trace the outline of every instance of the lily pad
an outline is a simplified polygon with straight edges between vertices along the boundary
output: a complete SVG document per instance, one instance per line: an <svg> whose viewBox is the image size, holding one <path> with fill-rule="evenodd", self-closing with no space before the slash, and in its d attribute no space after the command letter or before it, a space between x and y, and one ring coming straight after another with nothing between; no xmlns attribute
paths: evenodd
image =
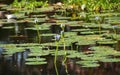
<svg viewBox="0 0 120 75"><path fill-rule="evenodd" d="M75 63L82 65L80 66L84 67L99 67L101 65L96 62L98 61L79 61Z"/></svg>
<svg viewBox="0 0 120 75"><path fill-rule="evenodd" d="M83 52L77 52L73 53L69 54L71 55L67 55L68 58L80 58L86 56Z"/></svg>
<svg viewBox="0 0 120 75"><path fill-rule="evenodd" d="M105 59L99 60L102 62L120 62L120 59L118 58L107 58L109 59Z"/></svg>
<svg viewBox="0 0 120 75"><path fill-rule="evenodd" d="M82 35L91 35L95 33L91 31L90 31L84 31L79 33Z"/></svg>
<svg viewBox="0 0 120 75"><path fill-rule="evenodd" d="M117 42L117 41L110 39L105 39L103 40L99 40L98 39L97 44L105 44L103 45L107 44L105 45L110 44L116 44Z"/></svg>
<svg viewBox="0 0 120 75"><path fill-rule="evenodd" d="M10 55L11 55L18 52L22 52L26 50L23 48L13 47L15 48L11 48L5 49L3 53L1 54Z"/></svg>
<svg viewBox="0 0 120 75"><path fill-rule="evenodd" d="M74 29L70 31L75 32L81 32L86 31L90 31L90 29Z"/></svg>
<svg viewBox="0 0 120 75"><path fill-rule="evenodd" d="M29 53L28 56L36 56L34 57L39 56L45 56L50 54L48 50L36 50L36 51Z"/></svg>
<svg viewBox="0 0 120 75"><path fill-rule="evenodd" d="M27 62L24 64L29 65L43 65L48 63L44 61L38 62L34 61L36 62Z"/></svg>

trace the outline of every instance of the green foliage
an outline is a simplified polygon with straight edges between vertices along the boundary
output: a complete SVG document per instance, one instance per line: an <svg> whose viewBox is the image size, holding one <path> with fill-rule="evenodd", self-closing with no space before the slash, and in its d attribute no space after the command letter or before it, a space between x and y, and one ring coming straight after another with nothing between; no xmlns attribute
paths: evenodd
<svg viewBox="0 0 120 75"><path fill-rule="evenodd" d="M17 8L23 9L27 10L25 9L29 10L33 10L37 7L44 7L48 6L48 1L43 1L29 0L22 0L19 2L18 0L14 0L14 2L10 5Z"/></svg>
<svg viewBox="0 0 120 75"><path fill-rule="evenodd" d="M68 5L74 5L79 7L80 10L82 8L80 7L84 4L86 9L90 11L100 11L106 9L104 10L109 9L113 9L113 11L115 7L116 8L118 9L120 4L120 1L118 0L63 0L61 1Z"/></svg>

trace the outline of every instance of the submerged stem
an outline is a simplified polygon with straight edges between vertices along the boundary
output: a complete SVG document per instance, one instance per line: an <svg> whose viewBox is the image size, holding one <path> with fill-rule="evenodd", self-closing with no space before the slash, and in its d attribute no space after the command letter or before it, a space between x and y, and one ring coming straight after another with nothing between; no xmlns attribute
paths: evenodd
<svg viewBox="0 0 120 75"><path fill-rule="evenodd" d="M38 43L42 42L41 41L39 29L39 27L37 23L35 24L36 26L38 39Z"/></svg>
<svg viewBox="0 0 120 75"><path fill-rule="evenodd" d="M99 35L101 35L101 24L99 24Z"/></svg>
<svg viewBox="0 0 120 75"><path fill-rule="evenodd" d="M113 28L113 30L115 34L115 38L117 39L117 32L115 28Z"/></svg>
<svg viewBox="0 0 120 75"><path fill-rule="evenodd" d="M60 75L58 73L57 65L56 61L57 62L58 49L58 42L56 40L56 48L55 55L54 62L56 73L56 75Z"/></svg>
<svg viewBox="0 0 120 75"><path fill-rule="evenodd" d="M64 46L64 51L65 53L62 63L63 64L65 65L65 69L66 73L68 73L67 69L67 65L65 64L67 59L66 55L67 56L66 50L66 46L64 36L62 34L62 39Z"/></svg>

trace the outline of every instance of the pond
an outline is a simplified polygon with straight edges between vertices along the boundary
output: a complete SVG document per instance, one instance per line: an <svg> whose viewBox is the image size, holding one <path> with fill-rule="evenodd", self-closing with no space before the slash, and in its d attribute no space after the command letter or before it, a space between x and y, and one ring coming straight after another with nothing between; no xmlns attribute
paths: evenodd
<svg viewBox="0 0 120 75"><path fill-rule="evenodd" d="M43 1L44 0L39 1L37 0L33 1L23 0L19 1L15 0L10 5L2 4L0 7L0 63L0 75L120 75L120 19L120 10L119 6L120 2L116 0L115 2L111 1L105 1L101 0L97 2L94 0L92 2L88 0L85 1L79 0L74 1L74 0L69 1L65 0L61 0L61 2L56 3L52 4L52 0L48 1L49 0ZM13 17L8 17L9 14Z"/></svg>
<svg viewBox="0 0 120 75"><path fill-rule="evenodd" d="M3 75L10 75L8 74L17 75L56 75L55 68L54 69L54 64L53 60L54 62L53 56L49 55L44 57L45 59L46 57L47 63L42 65L36 64L34 62L34 65L30 64L32 65L25 64L25 59L26 59L29 52L30 51L24 51L26 52L18 53L13 54L13 56L5 57L1 53L0 58L0 62L1 64L0 69L1 67L0 72L0 74ZM67 70L68 74L66 72L65 65L61 64L61 62L63 58L64 57L59 56L57 62L57 64L59 75L118 75L120 74L120 63L118 62L110 62L113 60L106 62L97 62L99 63L98 67L93 66L92 60L91 62L89 61L91 64L92 62L91 67L87 68L87 65L86 67L84 66L82 67L81 65L77 64L78 60L81 60L76 58L75 59L73 58L68 58L66 62ZM43 58L41 57L40 57L41 59ZM2 52L2 47L1 50ZM39 58L38 56L37 58ZM33 59L32 61L34 61ZM82 61L81 62L82 64Z"/></svg>

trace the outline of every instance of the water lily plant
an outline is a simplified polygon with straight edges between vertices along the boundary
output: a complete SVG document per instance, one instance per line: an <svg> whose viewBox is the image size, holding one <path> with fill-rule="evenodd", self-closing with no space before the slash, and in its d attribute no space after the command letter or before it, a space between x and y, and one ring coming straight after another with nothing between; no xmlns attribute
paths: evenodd
<svg viewBox="0 0 120 75"><path fill-rule="evenodd" d="M41 37L40 39L41 36L40 35L38 23L38 19L36 17L34 21L36 26L38 38L38 43L41 43Z"/></svg>
<svg viewBox="0 0 120 75"><path fill-rule="evenodd" d="M57 60L58 52L58 48L59 44L60 36L61 35L57 34L54 36L56 44L56 49L55 53L54 62L56 73L56 75L59 75L57 67Z"/></svg>

